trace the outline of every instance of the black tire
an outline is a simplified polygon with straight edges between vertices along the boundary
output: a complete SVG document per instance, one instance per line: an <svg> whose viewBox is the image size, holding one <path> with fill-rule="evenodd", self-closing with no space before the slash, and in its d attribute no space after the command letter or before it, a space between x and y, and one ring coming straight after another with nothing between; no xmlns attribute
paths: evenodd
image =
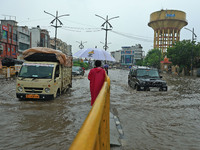
<svg viewBox="0 0 200 150"><path fill-rule="evenodd" d="M60 90L58 89L56 94L56 98L60 96Z"/></svg>
<svg viewBox="0 0 200 150"><path fill-rule="evenodd" d="M160 88L159 91L167 91L167 86L166 88L162 89L164 88Z"/></svg>
<svg viewBox="0 0 200 150"><path fill-rule="evenodd" d="M128 84L131 88L132 87L130 81L131 80L128 80Z"/></svg>
<svg viewBox="0 0 200 150"><path fill-rule="evenodd" d="M168 89L166 86L165 90L162 91L167 91Z"/></svg>
<svg viewBox="0 0 200 150"><path fill-rule="evenodd" d="M149 87L145 87L144 90L145 91L150 91L150 88Z"/></svg>
<svg viewBox="0 0 200 150"><path fill-rule="evenodd" d="M136 85L136 89L137 91L141 91L141 90L139 85Z"/></svg>

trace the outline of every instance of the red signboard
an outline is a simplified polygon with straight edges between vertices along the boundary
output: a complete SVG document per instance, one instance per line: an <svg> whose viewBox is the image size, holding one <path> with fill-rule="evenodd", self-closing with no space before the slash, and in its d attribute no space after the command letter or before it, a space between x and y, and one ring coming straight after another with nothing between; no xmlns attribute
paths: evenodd
<svg viewBox="0 0 200 150"><path fill-rule="evenodd" d="M2 25L2 30L8 31L8 27L4 25Z"/></svg>

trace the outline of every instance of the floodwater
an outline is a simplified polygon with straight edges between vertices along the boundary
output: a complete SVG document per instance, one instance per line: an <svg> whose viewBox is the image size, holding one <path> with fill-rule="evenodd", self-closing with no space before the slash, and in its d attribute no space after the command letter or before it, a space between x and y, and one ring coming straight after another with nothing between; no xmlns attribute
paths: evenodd
<svg viewBox="0 0 200 150"><path fill-rule="evenodd" d="M124 134L123 138L120 139L122 146L116 149L129 150L142 150L144 149L175 150L179 149L186 150L190 149L195 150L200 150L200 87L200 78L184 77L180 77L163 74L163 78L168 82L168 92L150 91L136 91L129 87L127 83L128 70L109 70L109 74L111 81L111 112L119 118ZM48 101L19 101L15 96L15 81L10 81L0 80L0 84L1 88L0 93L0 149L7 150L14 150L18 149L23 150L31 149L38 150L59 150L68 149L91 108L90 103L89 82L87 79L87 71L85 77L75 77L73 80L73 87L65 94L54 100ZM110 149L114 149L117 147L113 147Z"/></svg>

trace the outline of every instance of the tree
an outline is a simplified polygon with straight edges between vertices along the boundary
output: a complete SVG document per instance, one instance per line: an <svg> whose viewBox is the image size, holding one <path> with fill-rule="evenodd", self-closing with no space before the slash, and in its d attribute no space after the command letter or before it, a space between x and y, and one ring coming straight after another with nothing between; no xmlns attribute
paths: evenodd
<svg viewBox="0 0 200 150"><path fill-rule="evenodd" d="M200 43L198 43L195 45L194 52L194 56L193 54L194 58L194 65L193 63L194 67L199 68L200 68Z"/></svg>
<svg viewBox="0 0 200 150"><path fill-rule="evenodd" d="M200 59L198 59L200 55L199 54L200 51L199 47L200 49L199 43L197 47L195 44L195 41L191 42L190 40L182 40L184 41L177 42L174 46L167 49L167 57L169 58L173 65L177 65L181 68L180 69L181 72L183 68L185 70L185 74L189 74L189 71L191 71L191 64L193 68L200 64L196 62Z"/></svg>
<svg viewBox="0 0 200 150"><path fill-rule="evenodd" d="M163 58L161 51L158 49L153 49L149 51L146 56L144 60L144 65L147 66L151 66L159 69L160 67L160 61L164 59Z"/></svg>
<svg viewBox="0 0 200 150"><path fill-rule="evenodd" d="M144 65L143 61L145 60L141 59L139 60L137 60L136 63L137 66L143 66Z"/></svg>

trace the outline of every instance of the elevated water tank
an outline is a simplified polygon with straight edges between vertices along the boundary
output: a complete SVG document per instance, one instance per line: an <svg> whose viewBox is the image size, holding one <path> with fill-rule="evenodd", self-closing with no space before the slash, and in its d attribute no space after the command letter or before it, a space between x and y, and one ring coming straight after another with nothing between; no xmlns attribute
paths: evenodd
<svg viewBox="0 0 200 150"><path fill-rule="evenodd" d="M168 47L171 47L175 42L180 40L180 30L185 26L188 24L186 20L186 13L182 11L176 10L160 10L162 11L157 11L152 13L150 16L150 21L148 24L148 26L152 27L154 31L154 48L158 48L161 49L162 53L165 53Z"/></svg>

